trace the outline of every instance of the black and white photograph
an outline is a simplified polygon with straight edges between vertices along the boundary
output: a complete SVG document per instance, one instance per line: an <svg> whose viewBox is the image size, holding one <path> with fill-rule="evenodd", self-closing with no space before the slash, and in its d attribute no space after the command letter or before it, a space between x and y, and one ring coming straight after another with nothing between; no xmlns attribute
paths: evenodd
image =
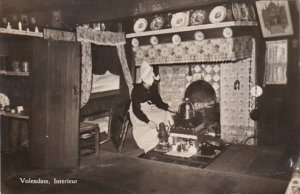
<svg viewBox="0 0 300 194"><path fill-rule="evenodd" d="M299 0L102 0L0 0L0 129L1 133L0 194L295 194L300 193L300 114Z"/></svg>

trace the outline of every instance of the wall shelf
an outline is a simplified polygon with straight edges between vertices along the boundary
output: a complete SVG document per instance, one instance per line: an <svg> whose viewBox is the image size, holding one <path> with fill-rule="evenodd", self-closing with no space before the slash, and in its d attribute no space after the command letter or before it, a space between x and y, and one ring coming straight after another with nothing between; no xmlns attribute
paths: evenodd
<svg viewBox="0 0 300 194"><path fill-rule="evenodd" d="M214 24L207 24L194 26L190 26L178 28L174 28L158 30L154 31L147 31L143 32L133 33L126 34L126 38L131 38L138 37L149 36L165 34L177 33L184 32L201 30L219 28L229 27L250 26L257 26L258 24L257 22L245 21L231 21L229 22L225 22Z"/></svg>
<svg viewBox="0 0 300 194"><path fill-rule="evenodd" d="M16 118L23 119L29 119L29 116L25 115L17 114L19 113L10 113L2 111L0 111L0 117L2 115L8 117Z"/></svg>
<svg viewBox="0 0 300 194"><path fill-rule="evenodd" d="M41 32L37 32L27 31L12 29L0 28L0 34L16 35L30 36L33 37L41 37L41 38L43 37L43 33Z"/></svg>
<svg viewBox="0 0 300 194"><path fill-rule="evenodd" d="M1 70L0 73L0 75L11 76L29 76L29 72L20 72L6 71Z"/></svg>

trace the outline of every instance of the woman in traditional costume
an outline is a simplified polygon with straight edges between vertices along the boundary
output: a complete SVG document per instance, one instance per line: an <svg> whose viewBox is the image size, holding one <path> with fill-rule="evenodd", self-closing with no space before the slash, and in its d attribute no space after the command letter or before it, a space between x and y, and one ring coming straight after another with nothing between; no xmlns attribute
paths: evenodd
<svg viewBox="0 0 300 194"><path fill-rule="evenodd" d="M133 127L133 135L136 142L138 146L142 149L144 149L145 153L153 149L159 142L157 129L160 123L164 123L166 125L172 125L173 121L172 117L170 113L168 104L164 103L159 93L158 88L155 84L159 79L159 75L155 76L153 69L147 62L143 62L140 68L140 83L136 84L135 85L131 95L132 102L130 108L130 116Z"/></svg>

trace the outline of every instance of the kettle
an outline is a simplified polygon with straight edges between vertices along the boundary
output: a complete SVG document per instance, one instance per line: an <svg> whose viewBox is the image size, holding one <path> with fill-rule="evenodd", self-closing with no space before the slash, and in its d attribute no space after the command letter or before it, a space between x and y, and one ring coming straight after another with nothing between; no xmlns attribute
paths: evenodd
<svg viewBox="0 0 300 194"><path fill-rule="evenodd" d="M188 120L194 117L195 117L195 112L193 104L189 101L189 98L185 98L184 102L180 105L180 108L179 113L182 119L184 120Z"/></svg>

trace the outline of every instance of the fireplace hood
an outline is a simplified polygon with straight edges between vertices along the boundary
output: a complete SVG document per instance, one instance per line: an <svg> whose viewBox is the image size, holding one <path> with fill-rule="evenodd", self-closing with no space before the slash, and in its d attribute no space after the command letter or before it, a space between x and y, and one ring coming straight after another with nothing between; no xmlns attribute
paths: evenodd
<svg viewBox="0 0 300 194"><path fill-rule="evenodd" d="M169 43L165 43L154 45L144 45L133 47L134 58L136 66L140 66L143 61L146 61L152 65L189 63L202 62L232 62L243 59L249 58L252 56L253 46L253 41L251 36L239 36L241 37L223 38L207 39L199 41L195 40L187 41L182 42L178 44Z"/></svg>

